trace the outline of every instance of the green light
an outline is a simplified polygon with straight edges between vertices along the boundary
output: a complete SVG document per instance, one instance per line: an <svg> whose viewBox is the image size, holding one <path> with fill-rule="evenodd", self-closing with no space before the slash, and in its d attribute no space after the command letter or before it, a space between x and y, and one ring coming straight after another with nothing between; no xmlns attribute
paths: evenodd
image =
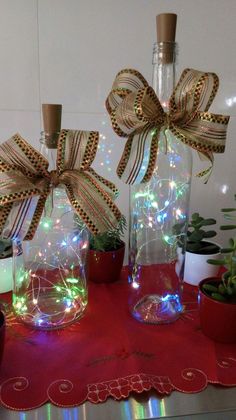
<svg viewBox="0 0 236 420"><path fill-rule="evenodd" d="M42 225L43 229L47 230L52 228L53 222L52 224L52 219L48 217L44 217L41 221L40 224Z"/></svg>
<svg viewBox="0 0 236 420"><path fill-rule="evenodd" d="M148 197L148 199L153 200L155 198L154 194L151 193L150 195L148 192L141 193L143 192L139 192L135 194L135 198L144 197Z"/></svg>
<svg viewBox="0 0 236 420"><path fill-rule="evenodd" d="M74 283L72 284L78 283L78 279L72 278L68 278L65 280L69 283Z"/></svg>
<svg viewBox="0 0 236 420"><path fill-rule="evenodd" d="M61 287L57 286L56 285L56 290L59 291L61 291Z"/></svg>

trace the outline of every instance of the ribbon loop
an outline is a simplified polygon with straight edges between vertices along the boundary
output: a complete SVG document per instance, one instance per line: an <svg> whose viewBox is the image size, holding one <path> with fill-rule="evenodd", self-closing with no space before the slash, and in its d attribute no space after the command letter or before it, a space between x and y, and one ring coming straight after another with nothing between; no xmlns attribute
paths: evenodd
<svg viewBox="0 0 236 420"><path fill-rule="evenodd" d="M225 148L226 134L229 117L207 112L216 94L219 84L218 77L213 73L205 73L197 70L189 69L184 70L169 100L169 112L165 113L156 94L139 72L131 69L124 69L118 73L113 84L112 89L106 101L107 110L110 116L114 131L121 137L128 137L123 154L117 168L117 174L125 183L132 184L146 182L150 180L154 169L158 148L159 135L161 131L167 129L185 144L191 147L211 163L211 167L199 174L201 176L209 175L214 161L213 153L223 153Z"/></svg>
<svg viewBox="0 0 236 420"><path fill-rule="evenodd" d="M48 163L46 159L22 138L17 134L5 142L0 147L0 233L6 237L17 237L27 240L32 239L42 214L47 197L52 189L60 184L64 184L72 206L93 234L105 231L114 227L121 216L120 212L113 201L118 192L114 184L99 176L90 166L95 157L99 136L98 132L93 132L69 130L62 130L59 137L57 152L57 169L48 173Z"/></svg>

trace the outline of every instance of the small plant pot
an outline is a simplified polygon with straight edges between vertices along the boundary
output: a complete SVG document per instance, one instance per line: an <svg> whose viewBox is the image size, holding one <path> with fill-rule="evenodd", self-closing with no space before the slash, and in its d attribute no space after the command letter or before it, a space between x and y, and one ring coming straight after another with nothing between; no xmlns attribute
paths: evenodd
<svg viewBox="0 0 236 420"><path fill-rule="evenodd" d="M214 340L219 342L226 343L236 343L236 303L223 302L215 300L209 296L207 294L203 289L203 285L206 283L220 282L222 280L219 278L217 279L213 277L202 280L199 285L199 306L200 320L202 331L205 335Z"/></svg>
<svg viewBox="0 0 236 420"><path fill-rule="evenodd" d="M217 259L221 256L220 252L215 253L211 254L196 254L192 252L187 251L185 255L184 279L184 282L196 286L198 286L201 280L210 277L217 277L219 270L219 266L214 265L207 263L207 259Z"/></svg>
<svg viewBox="0 0 236 420"><path fill-rule="evenodd" d="M88 280L97 283L107 283L114 282L119 280L120 275L123 264L125 249L125 245L122 241L122 246L116 250L112 251L101 251L89 250L88 257Z"/></svg>
<svg viewBox="0 0 236 420"><path fill-rule="evenodd" d="M0 293L5 293L11 291L13 288L13 266L12 257L7 257L9 258L0 258L0 271L1 275L0 286Z"/></svg>

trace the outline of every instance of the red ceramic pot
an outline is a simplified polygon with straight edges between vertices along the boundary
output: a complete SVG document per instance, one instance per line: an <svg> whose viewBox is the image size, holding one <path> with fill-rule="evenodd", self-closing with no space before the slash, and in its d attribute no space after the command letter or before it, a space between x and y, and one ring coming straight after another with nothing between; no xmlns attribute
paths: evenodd
<svg viewBox="0 0 236 420"><path fill-rule="evenodd" d="M224 343L232 343L236 342L236 303L228 303L222 302L215 300L210 297L204 292L202 288L203 284L211 282L216 281L215 277L202 280L199 285L199 307L201 327L204 334L210 338L216 341ZM220 282L221 279L216 279Z"/></svg>
<svg viewBox="0 0 236 420"><path fill-rule="evenodd" d="M123 264L125 248L125 245L122 241L122 246L118 249L114 251L99 251L89 250L88 257L88 280L98 283L105 283L114 282L118 280L120 276L120 274Z"/></svg>
<svg viewBox="0 0 236 420"><path fill-rule="evenodd" d="M3 312L0 311L0 364L2 359L3 354L5 339L5 318Z"/></svg>

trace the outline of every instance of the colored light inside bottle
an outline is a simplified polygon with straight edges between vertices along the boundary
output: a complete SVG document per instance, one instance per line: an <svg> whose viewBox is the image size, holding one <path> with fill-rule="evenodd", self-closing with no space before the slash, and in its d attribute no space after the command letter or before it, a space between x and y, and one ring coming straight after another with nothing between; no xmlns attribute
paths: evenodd
<svg viewBox="0 0 236 420"><path fill-rule="evenodd" d="M74 278L68 278L65 280L69 283L75 284L78 283L78 279Z"/></svg>
<svg viewBox="0 0 236 420"><path fill-rule="evenodd" d="M46 231L52 228L52 219L48 217L44 217L41 222L40 224L42 224L44 230L46 230Z"/></svg>

